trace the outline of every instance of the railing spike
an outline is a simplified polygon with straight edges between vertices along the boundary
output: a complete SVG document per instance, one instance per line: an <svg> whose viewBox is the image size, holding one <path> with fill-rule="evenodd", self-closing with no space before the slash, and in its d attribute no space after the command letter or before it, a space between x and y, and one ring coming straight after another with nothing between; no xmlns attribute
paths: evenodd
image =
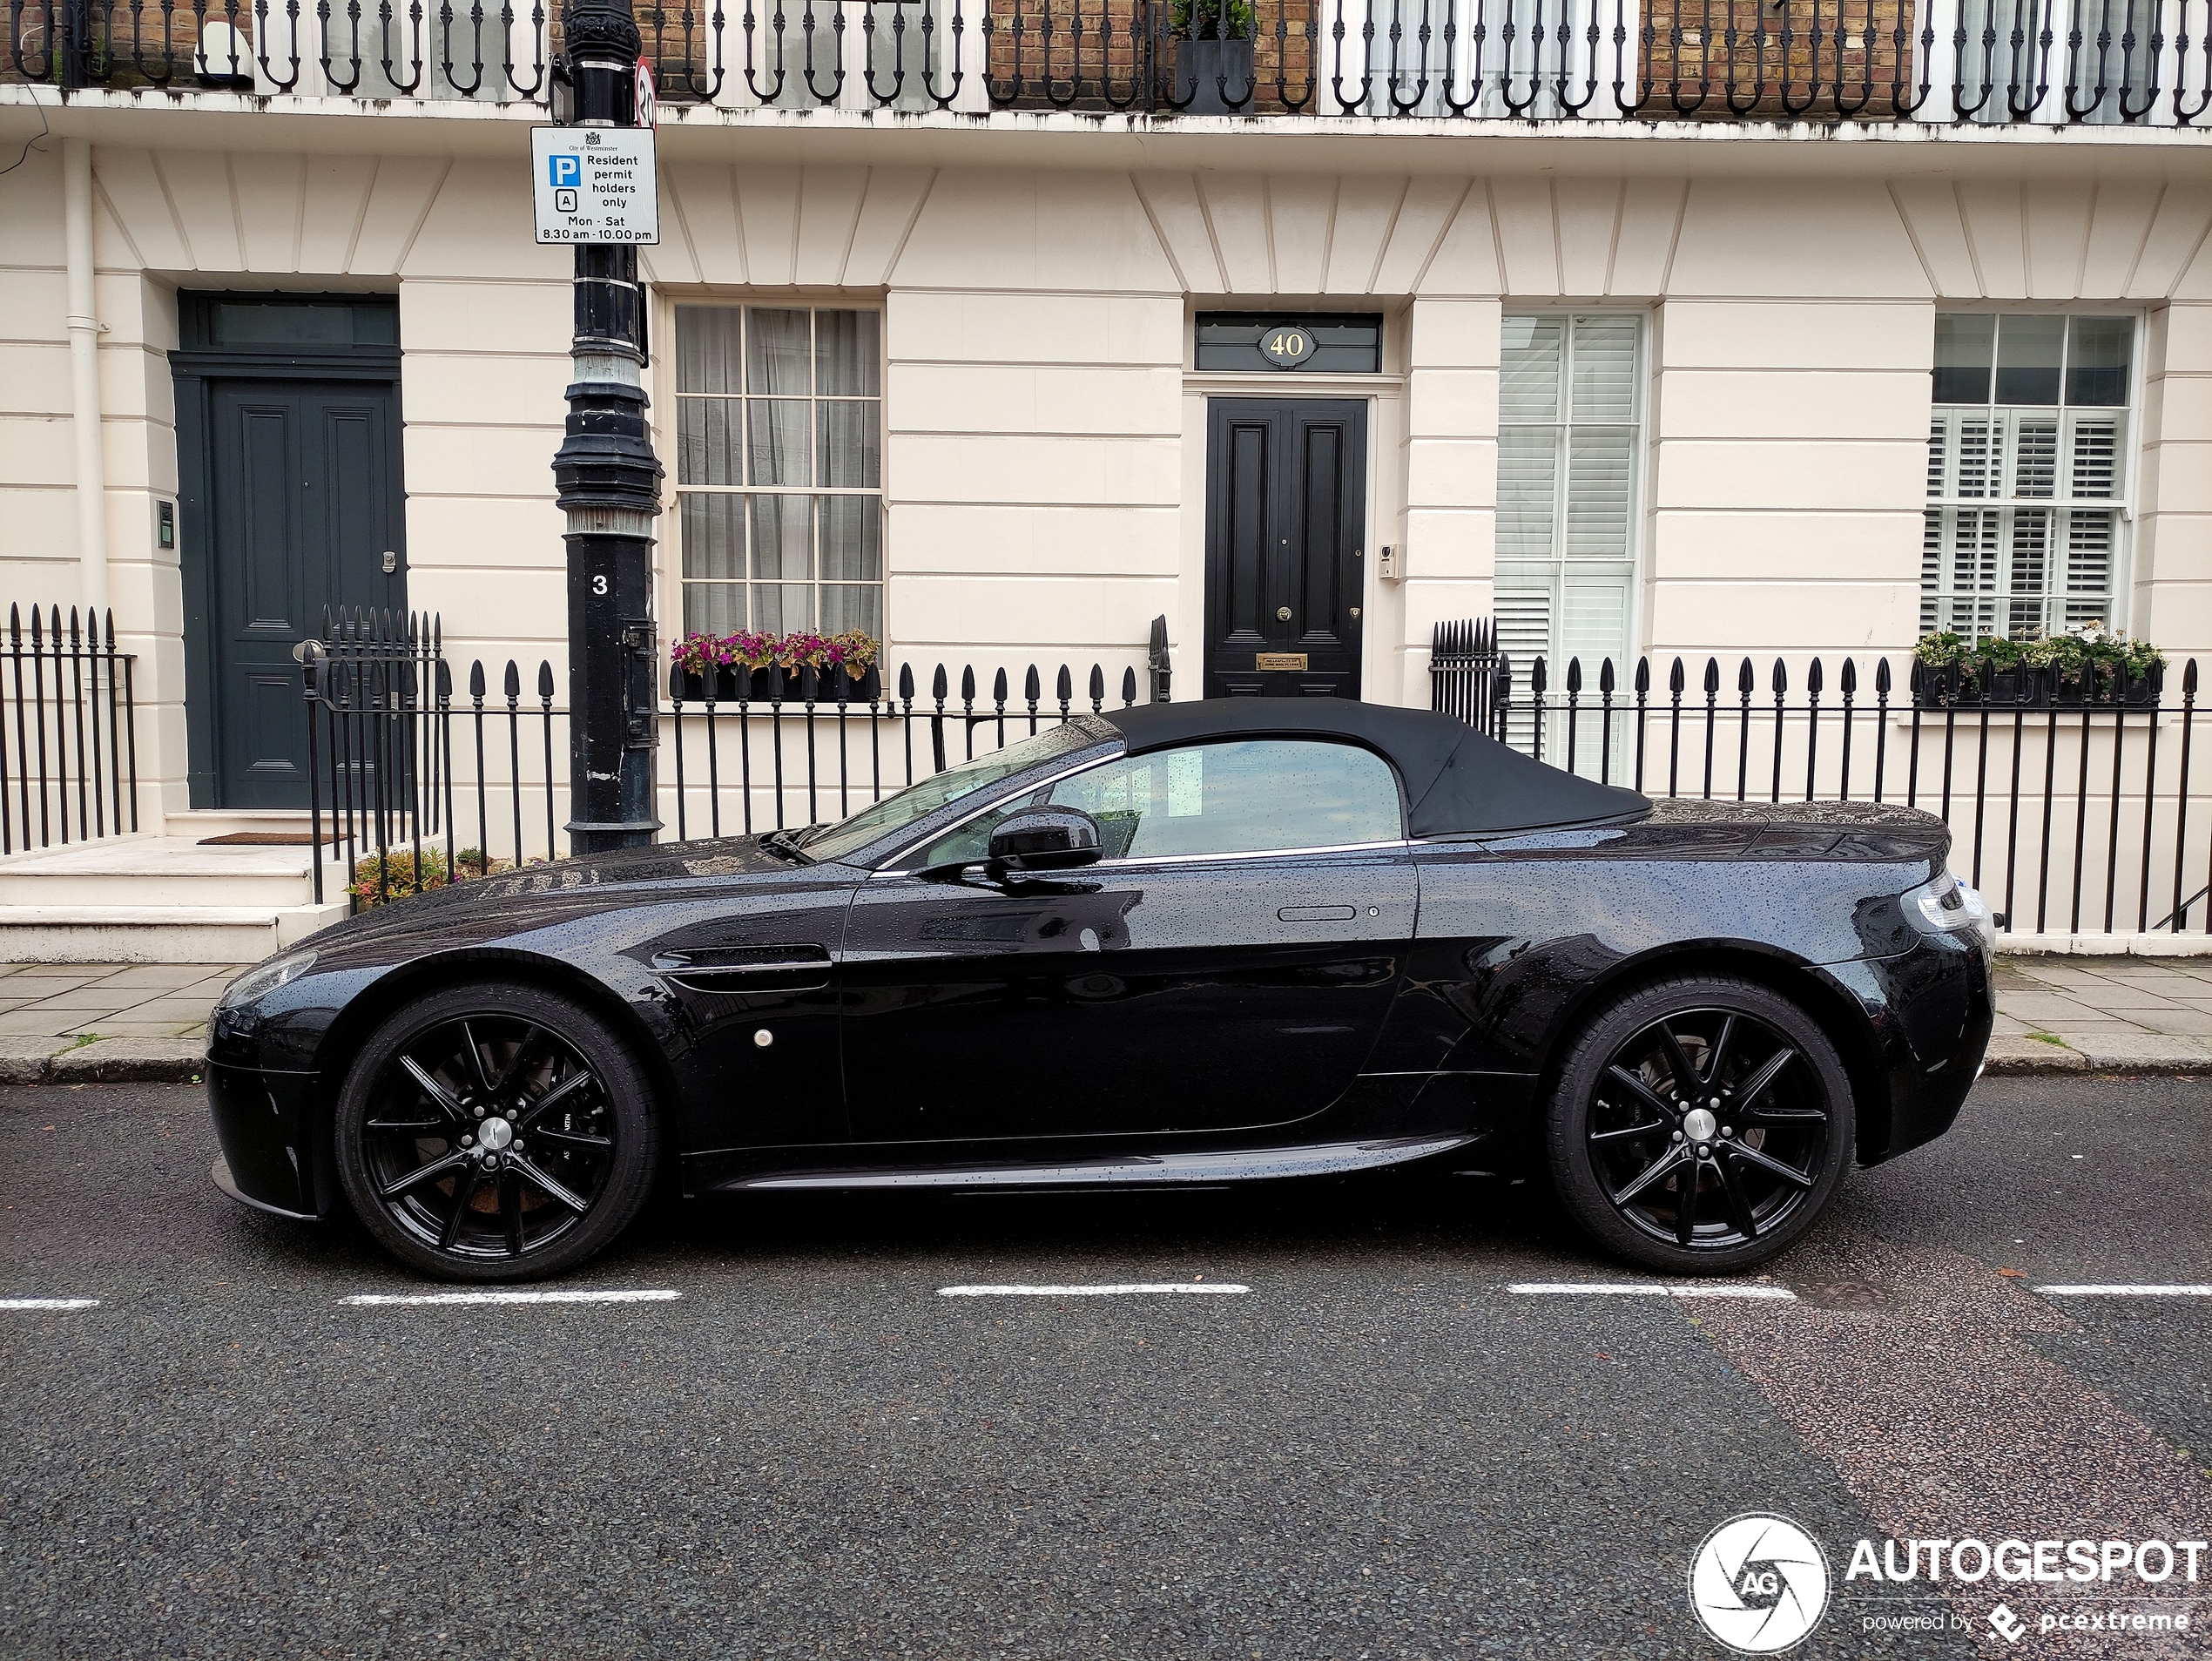
<svg viewBox="0 0 2212 1661"><path fill-rule="evenodd" d="M1035 665L1031 665L1027 671L1024 682L1024 698L1026 702L1033 705L1039 701L1042 689L1039 672Z"/></svg>
<svg viewBox="0 0 2212 1661"><path fill-rule="evenodd" d="M1570 658L1568 668L1566 685L1568 692L1579 694L1582 686L1582 674L1579 656Z"/></svg>
<svg viewBox="0 0 2212 1661"><path fill-rule="evenodd" d="M516 660L510 658L506 665L503 679L503 691L505 698L511 702L519 699L521 691L521 679L519 667Z"/></svg>
<svg viewBox="0 0 2212 1661"><path fill-rule="evenodd" d="M1613 660L1608 657L1602 661L1599 679L1599 687L1601 693L1609 695L1615 690L1615 673Z"/></svg>
<svg viewBox="0 0 2212 1661"><path fill-rule="evenodd" d="M555 696L556 682L555 675L549 660L542 660L537 675L537 694L542 700L550 700Z"/></svg>
<svg viewBox="0 0 2212 1661"><path fill-rule="evenodd" d="M1710 656L1703 673L1702 689L1709 695L1716 694L1720 689L1721 678L1716 658Z"/></svg>
<svg viewBox="0 0 2212 1661"><path fill-rule="evenodd" d="M1137 689L1136 672L1132 665L1124 668L1122 692L1124 707L1134 706L1136 701Z"/></svg>
<svg viewBox="0 0 2212 1661"><path fill-rule="evenodd" d="M1683 659L1677 655L1673 660L1669 677L1669 692L1677 697L1686 689L1686 675Z"/></svg>
<svg viewBox="0 0 2212 1661"><path fill-rule="evenodd" d="M1810 661L1806 685L1809 694L1817 695L1824 688L1824 673L1821 659L1816 656Z"/></svg>
<svg viewBox="0 0 2212 1661"><path fill-rule="evenodd" d="M915 692L915 685L911 665L901 665L897 679L898 695L902 701L911 702Z"/></svg>
<svg viewBox="0 0 2212 1661"><path fill-rule="evenodd" d="M1056 679L1056 696L1059 702L1064 706L1073 699L1073 684L1071 668L1064 663L1059 669Z"/></svg>
<svg viewBox="0 0 2212 1661"><path fill-rule="evenodd" d="M1008 679L1005 668L1000 667L994 677L994 697L995 703L1002 708L1008 698Z"/></svg>
<svg viewBox="0 0 2212 1661"><path fill-rule="evenodd" d="M1844 694L1849 695L1856 692L1858 685L1858 677L1855 661L1848 657L1842 661L1838 677L1839 688Z"/></svg>
<svg viewBox="0 0 2212 1661"><path fill-rule="evenodd" d="M963 666L961 679L961 695L964 704L973 705L975 694L975 678L973 665Z"/></svg>
<svg viewBox="0 0 2212 1661"><path fill-rule="evenodd" d="M487 680L484 665L480 658L472 662L469 680L469 696L475 700L480 701L485 697L487 691Z"/></svg>
<svg viewBox="0 0 2212 1661"><path fill-rule="evenodd" d="M2186 661L2182 679L2182 691L2185 698L2194 698L2196 690L2198 669L2197 661L2194 657Z"/></svg>
<svg viewBox="0 0 2212 1661"><path fill-rule="evenodd" d="M1887 695L1892 688L1892 675L1890 663L1887 657L1878 659L1875 679L1875 685L1878 694Z"/></svg>
<svg viewBox="0 0 2212 1661"><path fill-rule="evenodd" d="M944 665L941 663L936 667L932 680L932 698L941 705L948 697L949 685L948 672Z"/></svg>
<svg viewBox="0 0 2212 1661"><path fill-rule="evenodd" d="M1749 694L1756 690L1756 673L1750 659L1747 657L1741 660L1737 679L1737 689L1739 693Z"/></svg>
<svg viewBox="0 0 2212 1661"><path fill-rule="evenodd" d="M1769 689L1779 694L1787 691L1788 673L1784 659L1778 657L1774 661Z"/></svg>

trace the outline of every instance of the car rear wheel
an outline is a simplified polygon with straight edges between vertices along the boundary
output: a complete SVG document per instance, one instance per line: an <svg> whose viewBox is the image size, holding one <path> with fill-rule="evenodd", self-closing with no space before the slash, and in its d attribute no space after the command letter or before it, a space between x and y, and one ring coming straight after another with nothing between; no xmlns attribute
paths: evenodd
<svg viewBox="0 0 2212 1661"><path fill-rule="evenodd" d="M339 1103L335 1141L341 1178L353 1208L378 1242L415 1268L456 1280L492 1281L533 1279L570 1268L607 1246L632 1219L650 1189L659 1151L647 1080L628 1048L598 1016L571 1000L525 985L487 984L440 990L400 1009L371 1039L352 1069Z"/></svg>
<svg viewBox="0 0 2212 1661"><path fill-rule="evenodd" d="M1551 1104L1548 1132L1550 1170L1561 1200L1586 1232L1619 1254L1661 1272L1716 1275L1768 1261L1805 1234L1830 1204L1853 1151L1854 1121L1849 1080L1833 1046L1805 1010L1767 987L1728 976L1685 976L1659 982L1632 993L1599 1016L1570 1047Z"/></svg>

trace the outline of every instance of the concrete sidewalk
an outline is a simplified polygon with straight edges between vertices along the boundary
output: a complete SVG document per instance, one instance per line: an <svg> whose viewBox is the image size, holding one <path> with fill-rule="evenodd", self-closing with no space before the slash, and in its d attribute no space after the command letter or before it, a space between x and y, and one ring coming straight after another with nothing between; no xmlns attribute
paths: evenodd
<svg viewBox="0 0 2212 1661"><path fill-rule="evenodd" d="M1994 1074L2104 1071L2212 1073L2212 957L2000 956L1997 961L1999 1012L1987 1067ZM0 1083L188 1080L199 1075L210 1011L225 986L248 965L0 965Z"/></svg>

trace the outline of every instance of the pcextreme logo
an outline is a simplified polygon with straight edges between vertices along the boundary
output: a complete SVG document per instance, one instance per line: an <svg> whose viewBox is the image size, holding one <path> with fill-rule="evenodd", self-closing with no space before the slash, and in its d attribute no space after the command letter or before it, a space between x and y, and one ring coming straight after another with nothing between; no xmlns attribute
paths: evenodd
<svg viewBox="0 0 2212 1661"><path fill-rule="evenodd" d="M1777 1654L1798 1644L1814 1631L1829 1605L1831 1578L1823 1549L1806 1531L1785 1517L1753 1512L1728 1519L1708 1535L1692 1558L1689 1578L1689 1602L1701 1624L1717 1642L1743 1655Z"/></svg>

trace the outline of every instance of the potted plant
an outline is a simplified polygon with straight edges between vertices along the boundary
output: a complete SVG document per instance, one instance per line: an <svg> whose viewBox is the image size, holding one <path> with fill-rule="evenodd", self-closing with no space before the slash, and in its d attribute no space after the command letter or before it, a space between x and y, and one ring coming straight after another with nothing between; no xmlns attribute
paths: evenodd
<svg viewBox="0 0 2212 1661"><path fill-rule="evenodd" d="M1257 17L1251 0L1172 0L1170 14L1170 30L1176 42L1176 67L1170 90L1185 114L1230 114L1250 109L1257 87L1254 65Z"/></svg>
<svg viewBox="0 0 2212 1661"><path fill-rule="evenodd" d="M1950 631L1931 632L1916 644L1912 672L1913 699L1923 707L2003 706L2041 709L2060 706L2155 706L2162 691L2165 656L2149 642L2128 640L2123 633L2094 624L2077 626L2059 636L1986 637L1973 640Z"/></svg>
<svg viewBox="0 0 2212 1661"><path fill-rule="evenodd" d="M670 697L679 703L802 701L811 685L816 702L864 701L880 695L876 670L880 644L865 631L853 631L827 637L805 631L781 636L743 630L725 637L695 631L671 643Z"/></svg>

